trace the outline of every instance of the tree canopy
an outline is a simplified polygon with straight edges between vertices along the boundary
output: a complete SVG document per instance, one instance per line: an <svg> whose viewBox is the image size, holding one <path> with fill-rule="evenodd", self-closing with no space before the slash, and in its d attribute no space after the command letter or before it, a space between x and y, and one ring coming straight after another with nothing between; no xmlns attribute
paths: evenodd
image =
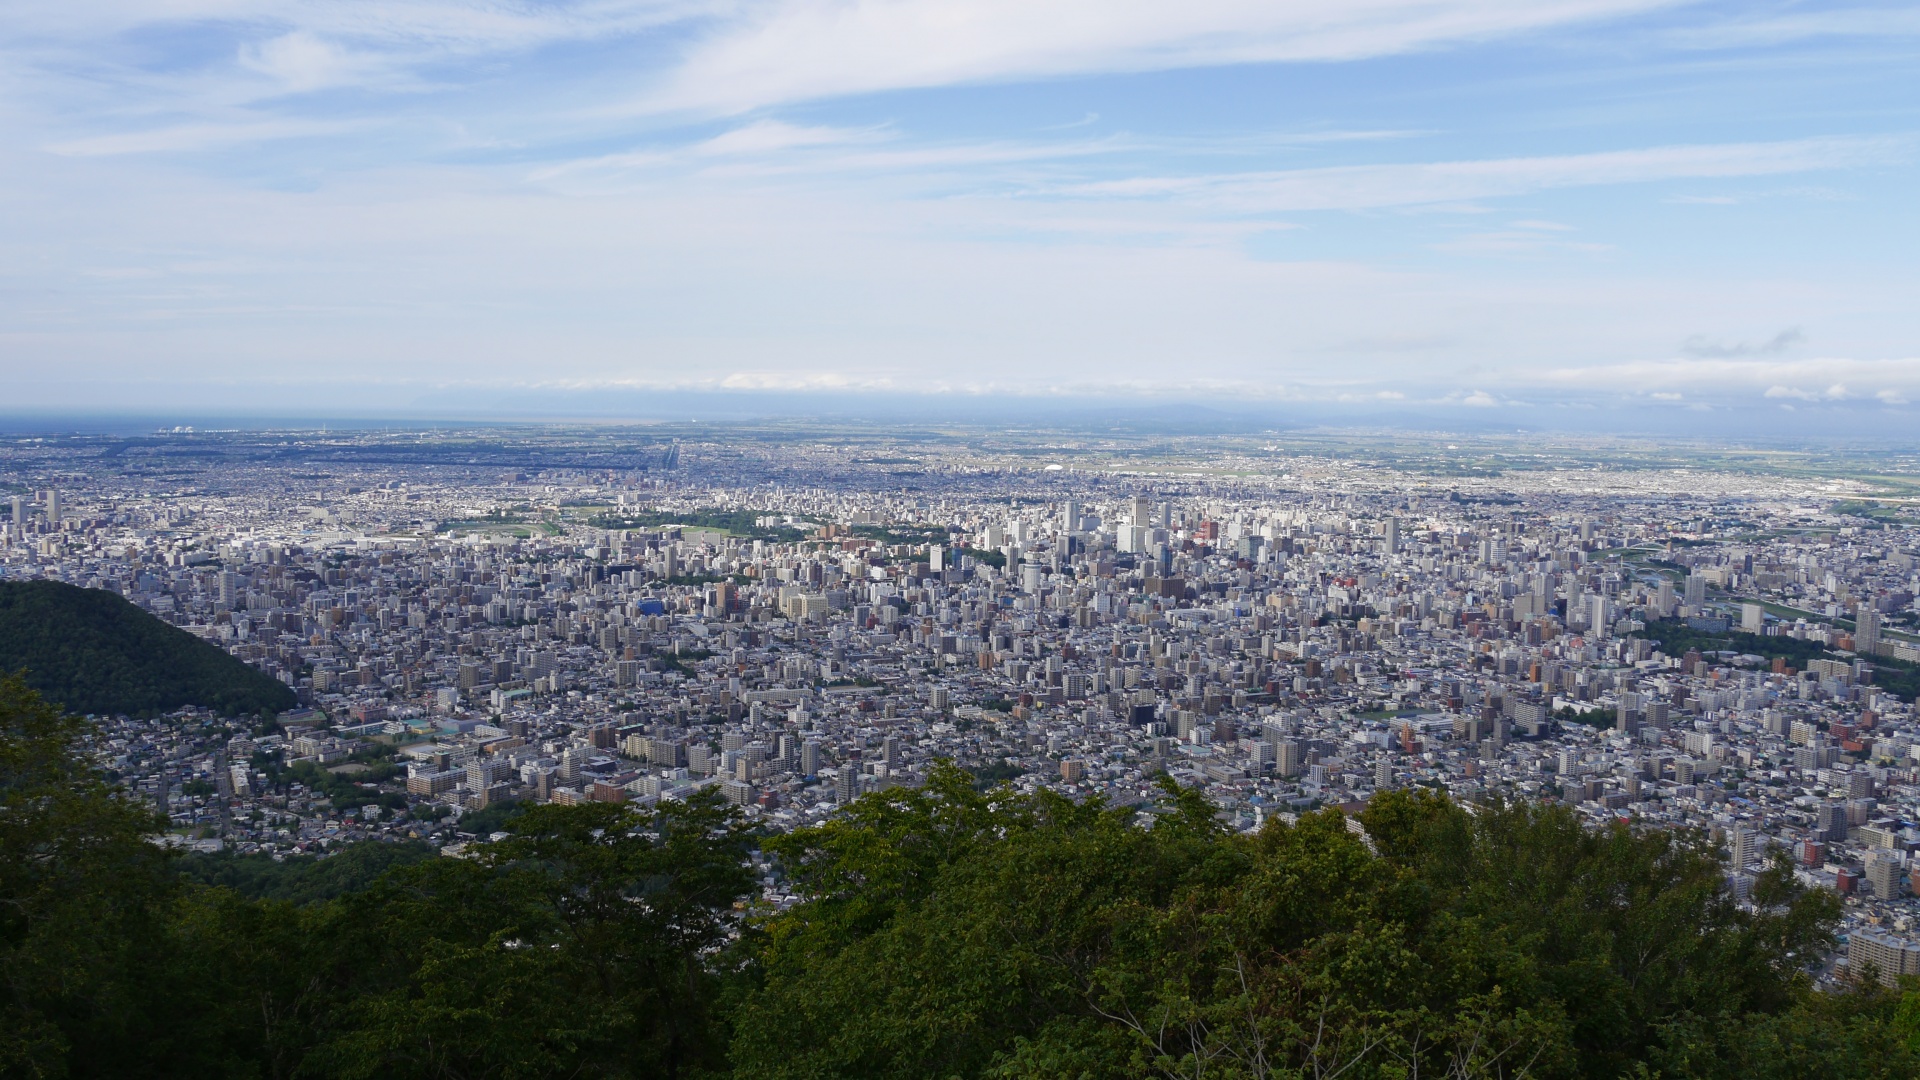
<svg viewBox="0 0 1920 1080"><path fill-rule="evenodd" d="M1782 861L1758 877L1746 905L1729 895L1720 853L1699 834L1618 826L1596 830L1559 805L1459 805L1431 792L1383 792L1354 820L1328 809L1244 835L1224 831L1203 794L1167 782L1158 804L1134 808L978 785L958 767L859 799L835 820L783 835L759 835L712 794L647 806L599 803L526 809L503 840L469 846L462 858L343 855L267 875L240 858L185 864L148 839L163 824L87 765L84 727L14 678L0 681L0 1076L898 1078L1346 1077L1367 1078L1887 1078L1920 1075L1920 987L1815 990L1810 974L1832 950L1838 903L1828 890L1802 888ZM799 901L779 909L760 902L756 867L772 867Z"/></svg>
<svg viewBox="0 0 1920 1080"><path fill-rule="evenodd" d="M51 581L0 582L0 671L25 671L27 683L64 708L84 714L131 714L163 712L190 705L211 708L232 715L285 710L297 703L292 689L215 646L148 613L114 593Z"/></svg>

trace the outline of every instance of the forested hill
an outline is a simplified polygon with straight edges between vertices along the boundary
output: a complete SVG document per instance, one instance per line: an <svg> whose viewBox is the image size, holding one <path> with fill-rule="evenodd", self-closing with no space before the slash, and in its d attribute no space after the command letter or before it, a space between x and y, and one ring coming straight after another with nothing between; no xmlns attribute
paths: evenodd
<svg viewBox="0 0 1920 1080"><path fill-rule="evenodd" d="M70 710L82 714L149 713L196 705L235 714L287 709L296 703L291 689L218 648L144 611L114 593L50 581L0 582L0 672L27 671L27 683Z"/></svg>

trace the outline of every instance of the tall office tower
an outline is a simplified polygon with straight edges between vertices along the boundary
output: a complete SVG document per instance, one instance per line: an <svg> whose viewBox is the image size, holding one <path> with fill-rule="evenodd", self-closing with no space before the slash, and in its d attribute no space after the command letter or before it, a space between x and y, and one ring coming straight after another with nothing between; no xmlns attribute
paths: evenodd
<svg viewBox="0 0 1920 1080"><path fill-rule="evenodd" d="M842 764L839 769L835 781L835 793L837 802L844 804L852 802L859 795L859 779L858 766L851 764Z"/></svg>
<svg viewBox="0 0 1920 1080"><path fill-rule="evenodd" d="M901 743L898 737L888 736L883 743L883 762L887 767L890 774L900 766L902 760L901 755Z"/></svg>
<svg viewBox="0 0 1920 1080"><path fill-rule="evenodd" d="M1655 605L1661 617L1668 617L1672 615L1675 602L1675 598L1671 581L1663 577L1659 582L1655 601Z"/></svg>
<svg viewBox="0 0 1920 1080"><path fill-rule="evenodd" d="M23 496L15 495L10 499L12 523L16 531L23 529L26 516L26 501Z"/></svg>
<svg viewBox="0 0 1920 1080"><path fill-rule="evenodd" d="M1136 496L1132 503L1130 524L1137 528L1152 528L1153 507L1150 499L1145 496Z"/></svg>
<svg viewBox="0 0 1920 1080"><path fill-rule="evenodd" d="M1064 503L1062 514L1061 530L1065 532L1079 532L1083 511L1082 505L1077 501L1069 500Z"/></svg>
<svg viewBox="0 0 1920 1080"><path fill-rule="evenodd" d="M1864 655L1873 655L1877 650L1881 639L1880 628L1881 613L1863 601L1856 612L1855 652Z"/></svg>
<svg viewBox="0 0 1920 1080"><path fill-rule="evenodd" d="M1591 520L1581 521L1580 528L1580 538L1583 543L1591 542L1594 537L1594 525Z"/></svg>
<svg viewBox="0 0 1920 1080"><path fill-rule="evenodd" d="M1760 604L1754 603L1747 603L1742 605L1742 619L1741 628L1743 632L1757 635L1762 633L1764 629L1764 610Z"/></svg>
<svg viewBox="0 0 1920 1080"><path fill-rule="evenodd" d="M1390 554L1397 552L1399 545L1399 522L1397 517L1390 516L1385 519L1382 528L1382 534L1384 539L1385 553Z"/></svg>
<svg viewBox="0 0 1920 1080"><path fill-rule="evenodd" d="M49 488L45 493L46 515L50 527L57 528L62 519L62 514L60 496L58 490Z"/></svg>
<svg viewBox="0 0 1920 1080"><path fill-rule="evenodd" d="M216 602L223 606L230 606L235 603L239 592L239 575L230 571L224 571L215 575Z"/></svg>
<svg viewBox="0 0 1920 1080"><path fill-rule="evenodd" d="M1685 585L1685 602L1689 607L1697 610L1704 606L1706 583L1706 578L1702 574L1695 572L1688 575Z"/></svg>

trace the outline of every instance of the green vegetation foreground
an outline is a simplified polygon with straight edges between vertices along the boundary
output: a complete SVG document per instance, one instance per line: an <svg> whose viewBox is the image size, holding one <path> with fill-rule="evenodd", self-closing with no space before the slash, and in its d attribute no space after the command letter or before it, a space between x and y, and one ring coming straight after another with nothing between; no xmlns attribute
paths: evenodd
<svg viewBox="0 0 1920 1080"><path fill-rule="evenodd" d="M1717 855L1696 838L1661 831L1591 830L1561 807L1463 808L1423 793L1383 794L1362 816L1364 839L1330 811L1244 837L1223 832L1200 795L1170 788L1148 827L1134 811L975 787L971 774L943 767L920 789L889 789L818 829L755 839L731 810L706 797L646 809L605 804L535 808L513 820L514 835L468 859L434 858L397 866L364 886L300 905L192 882L147 836L161 824L82 764L83 726L11 679L0 685L0 1075L12 1077L1053 1077L1910 1077L1920 1073L1920 989L1816 994L1805 971L1830 949L1837 903L1826 890L1800 891L1783 864L1760 879L1757 915L1728 902ZM757 911L746 860L756 842L779 862L804 901L782 913Z"/></svg>

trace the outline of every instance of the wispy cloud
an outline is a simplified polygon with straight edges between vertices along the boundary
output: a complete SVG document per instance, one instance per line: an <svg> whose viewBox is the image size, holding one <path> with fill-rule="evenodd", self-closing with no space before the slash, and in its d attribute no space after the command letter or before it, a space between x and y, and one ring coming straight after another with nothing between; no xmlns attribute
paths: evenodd
<svg viewBox="0 0 1920 1080"><path fill-rule="evenodd" d="M855 93L1104 72L1138 71L1290 60L1342 60L1399 53L1668 6L1661 0L1421 0L1196 0L1172 5L1155 0L942 0L775 0L747 7L695 47L661 92L646 99L645 108L738 111Z"/></svg>
<svg viewBox="0 0 1920 1080"><path fill-rule="evenodd" d="M361 121L242 120L226 123L203 123L88 137L51 144L44 148L49 152L64 156L86 157L149 153L196 151L264 141L330 136L371 126Z"/></svg>
<svg viewBox="0 0 1920 1080"><path fill-rule="evenodd" d="M1759 8L1752 14L1729 19L1717 19L1701 25L1673 29L1662 35L1665 41L1680 48L1715 49L1779 45L1814 38L1841 37L1889 38L1920 35L1920 11L1895 7L1858 7L1800 11Z"/></svg>
<svg viewBox="0 0 1920 1080"><path fill-rule="evenodd" d="M1648 182L1690 178L1771 175L1899 160L1908 155L1909 145L1902 139L1835 137L1760 143L1672 146L1582 154L1469 161L1348 166L1274 172L1175 177L1141 177L1063 187L1059 195L1117 198L1175 198L1204 202L1239 211L1288 211L1379 208L1420 204L1455 203L1569 187Z"/></svg>
<svg viewBox="0 0 1920 1080"><path fill-rule="evenodd" d="M702 156L762 154L799 148L842 145L874 141L886 135L882 129L853 129L824 126L798 126L771 119L763 119L731 130L695 145L691 152Z"/></svg>

